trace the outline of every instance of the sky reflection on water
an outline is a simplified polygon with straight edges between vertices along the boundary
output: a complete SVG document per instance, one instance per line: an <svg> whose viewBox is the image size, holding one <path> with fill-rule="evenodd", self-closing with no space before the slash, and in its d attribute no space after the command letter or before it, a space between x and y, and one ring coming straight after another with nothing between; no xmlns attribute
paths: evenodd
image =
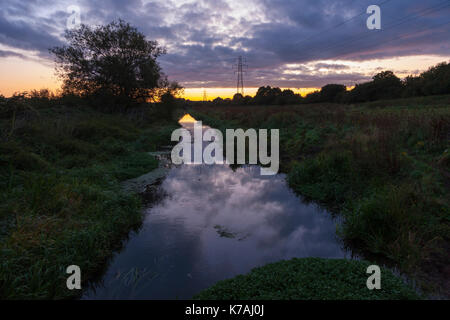
<svg viewBox="0 0 450 320"><path fill-rule="evenodd" d="M226 165L184 165L172 168L160 188L168 195L159 203L148 209L142 228L137 234L132 234L124 249L113 258L100 284L85 293L84 298L91 299L175 299L190 298L196 293L220 280L249 272L252 268L283 259L295 257L316 257L337 258L344 257L345 253L335 235L335 224L330 215L313 204L306 204L288 188L284 175L261 176L258 166L241 167L234 171Z"/></svg>

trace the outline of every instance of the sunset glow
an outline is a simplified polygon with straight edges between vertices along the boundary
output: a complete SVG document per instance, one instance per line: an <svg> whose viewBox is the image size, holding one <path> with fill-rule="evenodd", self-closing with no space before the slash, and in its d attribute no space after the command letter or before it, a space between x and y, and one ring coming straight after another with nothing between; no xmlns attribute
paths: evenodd
<svg viewBox="0 0 450 320"><path fill-rule="evenodd" d="M283 68L284 76L265 85L277 86L277 83L284 81L293 75L301 75L307 67L308 74L326 78L333 74L342 75L359 72L364 80L368 80L375 74L381 70L393 70L398 76L402 78L412 74L417 74L442 61L450 61L450 56L430 55L418 55L399 58L382 59L354 62L339 60L331 60L317 61L305 64L286 64ZM57 92L61 85L55 74L53 62L43 59L26 59L18 57L0 58L0 94L8 97L18 92L44 89L48 89L53 92ZM232 99L236 91L236 87L217 87L199 88L186 86L183 93L180 97L194 101L203 101L205 92L207 101L211 101L218 97ZM317 87L281 87L282 90L289 89L295 93L304 96L321 88ZM257 93L258 87L245 87L245 95L253 96ZM327 65L334 66L343 66L341 70L336 71L326 67ZM351 88L355 85L351 81L344 84ZM317 64L322 67L314 69Z"/></svg>
<svg viewBox="0 0 450 320"><path fill-rule="evenodd" d="M182 123L192 123L196 122L196 118L195 120L190 114L186 114L177 122Z"/></svg>
<svg viewBox="0 0 450 320"><path fill-rule="evenodd" d="M287 88L304 96L330 83L344 84L348 87L370 80L374 75L383 70L391 70L400 78L418 74L441 62L450 61L450 51L447 41L450 25L441 23L446 20L448 9L435 0L427 4L416 1L390 3L383 6L383 29L379 32L367 32L364 16L348 23L347 30L339 28L340 34L333 31L334 20L341 21L366 8L366 0L343 7L304 4L301 0L293 7L281 1L276 8L266 3L252 0L245 4L231 0L225 0L216 6L209 3L186 0L169 3L159 0L152 2L144 1L132 10L124 2L118 1L111 7L103 3L79 2L81 24L96 25L120 18L134 22L150 40L156 40L167 49L167 54L160 57L158 61L169 80L176 81L185 88L183 98L196 101L232 98L236 91L236 59L241 54L245 59L244 94L254 96L260 86ZM53 58L47 50L53 46L65 44L63 36L70 16L66 9L73 3L66 1L51 2L47 5L38 5L33 2L26 11L13 1L8 1L4 5L6 13L0 33L0 94L8 97L17 92L44 89L56 90L62 86L55 74ZM419 23L398 23L400 12L402 17L426 11L431 14L421 14ZM312 15L322 22L320 26L307 19ZM399 24L395 29L390 26Z"/></svg>

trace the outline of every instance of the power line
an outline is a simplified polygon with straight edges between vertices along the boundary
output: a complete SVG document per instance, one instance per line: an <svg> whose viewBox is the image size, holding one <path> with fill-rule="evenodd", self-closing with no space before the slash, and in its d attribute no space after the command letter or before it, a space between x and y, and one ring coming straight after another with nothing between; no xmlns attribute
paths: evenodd
<svg viewBox="0 0 450 320"><path fill-rule="evenodd" d="M440 3L436 5L403 17L398 20L394 23L390 24L382 29L385 30L393 28L408 22L419 17L425 16L439 10L445 9L446 7L450 6L448 0ZM323 51L338 48L343 46L347 46L361 39L367 39L368 36L377 35L380 33L373 30L367 30L358 34L354 37L339 42L334 44L323 47L318 46L320 50ZM301 58L306 58L307 56L305 55Z"/></svg>
<svg viewBox="0 0 450 320"><path fill-rule="evenodd" d="M381 42L382 45L383 44L393 41L400 40L407 37L412 36L417 34L417 30L413 32L407 34L401 35L398 37L386 40L387 41ZM419 30L419 32L422 32L431 30L450 24L450 20L440 25L437 25L431 28L427 28L422 30ZM346 53L333 57L333 59L338 58L349 54L347 53ZM364 49L366 49L371 47L373 47L369 45L368 47L364 47ZM377 42L376 45L380 44L380 43L380 42Z"/></svg>
<svg viewBox="0 0 450 320"><path fill-rule="evenodd" d="M365 10L350 18L331 27L321 31L306 38L296 43L294 43L294 46L296 46L318 36L327 31L333 30L365 14L367 14ZM381 6L393 0L386 0L377 5L380 6Z"/></svg>
<svg viewBox="0 0 450 320"><path fill-rule="evenodd" d="M383 30L389 29L403 24L420 17L428 15L438 10L444 9L450 5L449 1L447 0L430 7L405 16L383 28ZM341 47L345 45L349 45L359 40L364 37L381 34L373 30L366 30L365 32L359 33L355 36L349 39L344 40L338 43L334 42L331 46L328 42L324 48L319 47L322 51ZM244 67L248 67L244 63L242 56L239 56L237 66L237 84L237 93L244 95L244 81L243 79ZM295 46L329 30L337 28L345 24L366 13L365 10L357 15L350 18L332 27L310 36L293 45ZM411 33L382 42L378 41L375 45L376 45L402 39L415 33ZM344 56L350 53L347 52L330 58L336 58ZM220 59L222 63L231 60L229 57ZM380 3L379 6L381 6L393 0L387 0ZM203 74L217 74L214 72L202 71ZM446 23L442 25L448 24Z"/></svg>

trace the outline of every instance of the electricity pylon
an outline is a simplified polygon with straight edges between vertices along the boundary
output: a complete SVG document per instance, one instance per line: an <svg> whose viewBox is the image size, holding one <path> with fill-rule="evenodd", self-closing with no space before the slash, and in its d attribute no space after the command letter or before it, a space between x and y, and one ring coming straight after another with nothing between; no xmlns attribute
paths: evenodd
<svg viewBox="0 0 450 320"><path fill-rule="evenodd" d="M245 64L243 59L242 56L239 56L238 58L237 69L235 72L237 73L237 94L242 94L240 95L244 96L244 83L243 78L244 68L245 68L249 67Z"/></svg>

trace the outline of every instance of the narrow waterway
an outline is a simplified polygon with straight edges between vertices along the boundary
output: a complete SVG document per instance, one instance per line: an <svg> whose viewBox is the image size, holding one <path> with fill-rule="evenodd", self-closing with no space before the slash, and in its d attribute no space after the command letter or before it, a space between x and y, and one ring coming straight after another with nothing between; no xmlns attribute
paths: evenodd
<svg viewBox="0 0 450 320"><path fill-rule="evenodd" d="M287 186L285 175L261 176L259 166L246 166L234 170L226 165L183 165L170 168L165 178L157 188L160 199L146 208L143 226L138 232L132 233L121 251L115 254L101 280L84 293L83 299L187 299L218 281L248 272L253 268L272 262L295 257L310 257L341 258L347 254L335 234L336 224L331 215L314 204L302 202Z"/></svg>

